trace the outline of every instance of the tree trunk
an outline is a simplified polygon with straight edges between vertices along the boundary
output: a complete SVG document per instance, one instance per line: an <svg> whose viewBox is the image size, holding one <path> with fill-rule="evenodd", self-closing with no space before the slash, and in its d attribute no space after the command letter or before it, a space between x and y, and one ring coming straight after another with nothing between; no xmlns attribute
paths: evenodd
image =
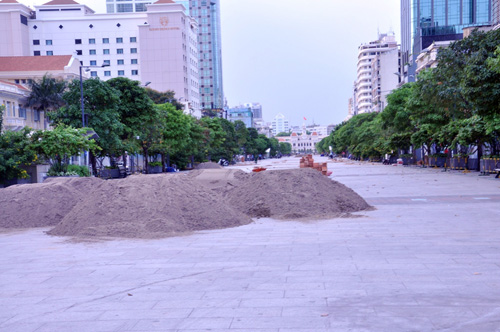
<svg viewBox="0 0 500 332"><path fill-rule="evenodd" d="M168 167L172 166L170 164L170 155L168 151L167 154L167 167Z"/></svg>
<svg viewBox="0 0 500 332"><path fill-rule="evenodd" d="M149 162L148 157L149 159L148 153L148 149L147 147L143 147L144 162L145 166L145 170L146 174L149 174L149 170L148 168Z"/></svg>
<svg viewBox="0 0 500 332"><path fill-rule="evenodd" d="M483 155L483 149L482 142L479 140L477 143L477 156L478 160L476 170L479 171L480 171L480 161Z"/></svg>
<svg viewBox="0 0 500 332"><path fill-rule="evenodd" d="M161 155L162 171L162 172L166 172L165 158L165 154L163 153L159 154Z"/></svg>
<svg viewBox="0 0 500 332"><path fill-rule="evenodd" d="M97 176L97 167L96 158L93 152L91 151L89 151L89 158L92 168L92 174L95 176Z"/></svg>

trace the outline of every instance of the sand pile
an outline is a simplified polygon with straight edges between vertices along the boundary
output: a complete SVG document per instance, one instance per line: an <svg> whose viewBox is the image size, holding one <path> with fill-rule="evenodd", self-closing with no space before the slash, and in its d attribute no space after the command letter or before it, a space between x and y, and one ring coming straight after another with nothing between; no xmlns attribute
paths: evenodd
<svg viewBox="0 0 500 332"><path fill-rule="evenodd" d="M196 183L193 178L182 174L164 175L135 176L117 180L106 181L85 200L78 203L49 234L90 237L158 238L192 231L233 227L251 223L252 219L227 205L223 197L207 188Z"/></svg>
<svg viewBox="0 0 500 332"><path fill-rule="evenodd" d="M324 176L319 171L307 169L297 169L270 171L235 176L235 180L226 187L225 192L229 204L251 217L270 217L278 219L315 219L332 218L344 215L351 212L361 211L370 208L366 201L349 188Z"/></svg>
<svg viewBox="0 0 500 332"><path fill-rule="evenodd" d="M196 165L196 169L222 169L223 167L217 163L213 162L206 162L204 163L200 163L197 167Z"/></svg>
<svg viewBox="0 0 500 332"><path fill-rule="evenodd" d="M0 228L25 228L53 226L60 222L63 218L77 203L81 201L97 187L105 181L97 178L76 178L49 178L44 183L36 184L15 185L0 190Z"/></svg>

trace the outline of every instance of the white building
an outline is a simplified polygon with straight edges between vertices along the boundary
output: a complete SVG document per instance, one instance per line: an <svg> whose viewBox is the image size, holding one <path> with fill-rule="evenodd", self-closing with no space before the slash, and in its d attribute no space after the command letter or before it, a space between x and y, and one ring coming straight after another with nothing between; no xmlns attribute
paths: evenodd
<svg viewBox="0 0 500 332"><path fill-rule="evenodd" d="M427 68L435 68L438 64L437 60L437 56L439 49L444 48L449 46L452 41L443 41L439 42L433 42L429 47L425 49L420 53L416 59L416 73L417 75L423 70Z"/></svg>
<svg viewBox="0 0 500 332"><path fill-rule="evenodd" d="M398 46L393 33L389 34L380 34L378 40L359 46L357 68L357 78L355 86L355 102L357 114L367 113L375 111L373 104L373 95L372 91L373 87L373 81L372 76L373 72L372 68L373 62L377 57L384 53L398 48ZM390 74L393 75L399 72L397 69ZM398 68L398 60L396 60L396 68Z"/></svg>
<svg viewBox="0 0 500 332"><path fill-rule="evenodd" d="M71 0L54 0L43 5L35 7L35 12L14 0L2 0L0 4L0 56L76 55L83 66L90 67L90 76L105 80L115 77L126 77L144 83L151 82L149 87L162 92L169 90L173 90L177 99L189 106L191 114L201 116L200 112L197 35L199 26L196 21L186 14L184 6L169 0L160 0L146 7L146 12L111 14L97 14L87 6Z"/></svg>
<svg viewBox="0 0 500 332"><path fill-rule="evenodd" d="M398 75L400 70L399 61L399 57L400 53L398 47L387 50L386 52L376 52L379 53L375 57L372 62L372 112L382 112L387 105L387 95L397 88L400 81L400 75Z"/></svg>
<svg viewBox="0 0 500 332"><path fill-rule="evenodd" d="M278 113L275 117L272 122L272 131L274 136L278 134L279 133L284 132L288 133L289 131L289 123L288 121L282 113Z"/></svg>
<svg viewBox="0 0 500 332"><path fill-rule="evenodd" d="M250 108L252 111L254 119L261 119L263 118L262 113L262 105L259 103L246 103L240 106L241 107Z"/></svg>

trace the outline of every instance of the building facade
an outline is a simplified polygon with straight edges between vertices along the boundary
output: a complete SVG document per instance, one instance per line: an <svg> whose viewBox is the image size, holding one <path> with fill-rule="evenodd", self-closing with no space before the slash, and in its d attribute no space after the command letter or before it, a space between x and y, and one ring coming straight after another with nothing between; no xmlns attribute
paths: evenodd
<svg viewBox="0 0 500 332"><path fill-rule="evenodd" d="M401 0L401 8L402 58L404 63L408 63L408 68L404 73L406 81L414 81L416 66L415 61L420 52L428 47L435 41L451 41L463 39L463 29L467 27L489 25L492 21L492 14L498 5L489 0Z"/></svg>
<svg viewBox="0 0 500 332"><path fill-rule="evenodd" d="M202 109L223 110L225 100L223 87L222 66L221 31L220 4L220 0L189 0L189 6L190 14L199 24L198 40L200 84L200 100Z"/></svg>
<svg viewBox="0 0 500 332"><path fill-rule="evenodd" d="M49 125L46 119L44 111L35 110L29 107L26 103L26 99L30 93L29 87L32 79L40 79L47 74L54 79L69 80L79 78L79 61L73 57L69 55L67 56L42 56L38 57L28 56L0 57L0 104L5 105L6 110L3 116L3 129L16 131L21 129L26 126L35 129L48 129Z"/></svg>
<svg viewBox="0 0 500 332"><path fill-rule="evenodd" d="M55 0L36 7L34 12L29 8L18 3L3 4L7 1L13 2L15 0L3 0L0 4L0 30L4 33L0 34L0 56L36 56L75 55L89 71L89 76L107 80L114 77L126 77L143 83L150 82L149 87L162 92L169 90L174 91L176 98L186 103L194 115L200 113L197 36L198 32L198 23L186 14L183 6L170 0L160 0L147 7L147 12L123 14L95 14L93 10L72 0Z"/></svg>
<svg viewBox="0 0 500 332"><path fill-rule="evenodd" d="M377 52L377 54L372 62L372 112L382 112L387 105L387 97L393 90L397 88L401 77L398 73L400 72L400 55L399 48L395 47L385 52Z"/></svg>
<svg viewBox="0 0 500 332"><path fill-rule="evenodd" d="M369 113L375 111L373 96L373 64L386 53L398 52L398 46L396 42L394 34L381 34L378 40L360 46L358 51L357 74L357 78L355 86L355 94L356 114ZM395 77L394 72L397 73L398 63L398 59L395 59L395 64L390 64L391 71L395 67L397 70L390 74ZM382 63L380 60L378 70L380 74ZM392 80L392 78L387 77L387 80ZM389 59L389 57L384 57L384 59Z"/></svg>
<svg viewBox="0 0 500 332"><path fill-rule="evenodd" d="M246 103L242 105L239 107L243 107L250 108L252 111L254 119L263 119L262 112L262 105L259 103Z"/></svg>
<svg viewBox="0 0 500 332"><path fill-rule="evenodd" d="M497 25L500 24L500 0L492 0L492 23L493 25Z"/></svg>
<svg viewBox="0 0 500 332"><path fill-rule="evenodd" d="M228 116L228 120L232 122L238 121L242 121L248 129L249 128L254 127L253 116L252 110L249 108L242 107L239 107L235 108L229 109Z"/></svg>
<svg viewBox="0 0 500 332"><path fill-rule="evenodd" d="M290 129L288 120L285 117L282 113L278 113L274 118L271 125L273 135L275 136L279 133L283 132L288 133Z"/></svg>

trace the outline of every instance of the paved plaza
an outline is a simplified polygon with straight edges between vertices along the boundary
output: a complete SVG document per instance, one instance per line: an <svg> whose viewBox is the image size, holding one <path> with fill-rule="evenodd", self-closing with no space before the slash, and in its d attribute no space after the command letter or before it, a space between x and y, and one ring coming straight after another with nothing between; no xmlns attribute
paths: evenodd
<svg viewBox="0 0 500 332"><path fill-rule="evenodd" d="M354 162L328 163L332 178L352 188L377 209L355 214L359 217L305 222L280 221L260 219L249 225L228 229L198 232L190 235L158 240L123 240L84 242L44 235L46 228L0 233L0 331L45 332L65 331L106 332L110 331L129 332L153 331L174 332L313 332L334 331L369 332L410 331L491 332L500 331L500 180L471 173ZM259 162L270 168L298 167L298 157ZM239 166L249 169L255 165Z"/></svg>

